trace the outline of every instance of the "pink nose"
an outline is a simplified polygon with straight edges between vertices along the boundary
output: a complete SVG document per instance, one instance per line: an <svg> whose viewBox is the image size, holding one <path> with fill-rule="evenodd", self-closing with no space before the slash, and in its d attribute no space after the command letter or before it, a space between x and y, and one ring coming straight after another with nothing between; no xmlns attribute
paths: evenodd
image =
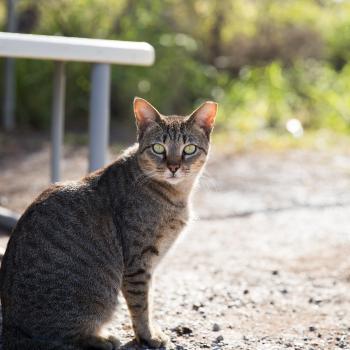
<svg viewBox="0 0 350 350"><path fill-rule="evenodd" d="M174 164L169 164L168 167L170 171L174 174L176 173L176 172L180 167L180 165Z"/></svg>

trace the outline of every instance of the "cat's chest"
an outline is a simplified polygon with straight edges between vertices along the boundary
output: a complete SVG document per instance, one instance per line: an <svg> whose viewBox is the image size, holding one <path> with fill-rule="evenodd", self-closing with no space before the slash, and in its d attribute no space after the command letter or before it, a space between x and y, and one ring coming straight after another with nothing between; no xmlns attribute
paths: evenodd
<svg viewBox="0 0 350 350"><path fill-rule="evenodd" d="M151 197L144 195L139 195L133 198L130 196L123 207L123 218L121 222L120 228L123 234L127 247L127 254L134 264L135 259L132 257L137 257L136 260L140 263L142 268L146 268L152 270L171 247L185 227L189 218L189 209L187 201L176 201L171 198L169 201L162 201L157 197Z"/></svg>
<svg viewBox="0 0 350 350"><path fill-rule="evenodd" d="M152 239L155 245L159 247L160 253L163 249L167 249L176 239L186 226L189 216L188 207L183 207L185 208L175 210L165 209L161 210L164 212L158 218L158 220L154 220L151 232Z"/></svg>
<svg viewBox="0 0 350 350"><path fill-rule="evenodd" d="M147 230L142 233L142 243L143 247L141 252L147 251L147 254L142 254L143 259L150 270L154 269L162 258L174 244L184 229L186 227L189 215L188 208L185 207L181 209L177 208L177 209L164 208L159 210L158 217L148 218L150 224Z"/></svg>
<svg viewBox="0 0 350 350"><path fill-rule="evenodd" d="M151 270L155 268L160 261L173 245L180 235L186 226L188 217L187 213L178 213L178 215L170 216L154 229L153 236L151 237L152 247L154 247L151 254L146 258L148 262L149 266Z"/></svg>
<svg viewBox="0 0 350 350"><path fill-rule="evenodd" d="M144 233L149 232L163 231L166 230L171 232L177 229L181 229L183 225L187 222L189 215L188 203L187 199L178 199L165 195L151 195L150 192L142 192L133 198L130 198L126 206L125 217L126 221L132 221L139 226L139 227Z"/></svg>

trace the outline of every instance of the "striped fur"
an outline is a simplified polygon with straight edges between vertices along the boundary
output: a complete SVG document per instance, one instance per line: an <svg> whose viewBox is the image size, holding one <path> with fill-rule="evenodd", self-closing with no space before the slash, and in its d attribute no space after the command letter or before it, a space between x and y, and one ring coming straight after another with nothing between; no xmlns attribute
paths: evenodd
<svg viewBox="0 0 350 350"><path fill-rule="evenodd" d="M145 101L138 98L135 102L135 111L138 128L138 143L126 151L116 162L76 182L54 184L40 195L28 208L22 216L12 234L1 266L0 277L3 320L3 350L26 349L30 350L111 349L118 347L116 340L102 338L99 334L101 327L110 320L116 307L118 294L121 289L127 301L137 341L155 347L161 347L168 339L152 322L150 292L153 270L183 229L188 219L188 200L193 185L205 162L209 146L209 136L212 125L204 125L197 119L196 112L189 117L164 117ZM183 148L188 142L197 145L197 153L190 157L182 156ZM169 162L179 162L178 179L169 179ZM161 157L155 155L151 148L154 143L162 143L168 152ZM152 119L144 123L142 112L148 108L153 112Z"/></svg>

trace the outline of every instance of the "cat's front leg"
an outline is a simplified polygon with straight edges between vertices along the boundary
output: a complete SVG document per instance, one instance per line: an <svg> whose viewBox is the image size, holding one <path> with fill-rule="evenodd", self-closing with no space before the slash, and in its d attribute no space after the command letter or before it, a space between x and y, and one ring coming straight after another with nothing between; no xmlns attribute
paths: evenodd
<svg viewBox="0 0 350 350"><path fill-rule="evenodd" d="M127 303L131 315L133 327L137 341L142 344L155 348L163 347L170 339L156 326L152 323L152 312L151 308L152 304L151 297L151 276L143 269L139 269L124 276L122 291Z"/></svg>

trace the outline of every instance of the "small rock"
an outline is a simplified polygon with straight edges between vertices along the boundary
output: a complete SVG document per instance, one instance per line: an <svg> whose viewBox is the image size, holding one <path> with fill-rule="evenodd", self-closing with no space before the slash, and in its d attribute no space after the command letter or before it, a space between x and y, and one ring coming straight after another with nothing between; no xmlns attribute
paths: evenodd
<svg viewBox="0 0 350 350"><path fill-rule="evenodd" d="M323 300L321 299L315 299L312 297L310 297L308 301L310 304L320 305L321 304Z"/></svg>
<svg viewBox="0 0 350 350"><path fill-rule="evenodd" d="M218 342L218 343L223 341L224 339L225 338L221 335L220 335L216 338L216 342Z"/></svg>
<svg viewBox="0 0 350 350"><path fill-rule="evenodd" d="M217 323L214 323L212 329L215 333L216 332L220 331L221 328L220 327Z"/></svg>
<svg viewBox="0 0 350 350"><path fill-rule="evenodd" d="M180 325L172 329L173 332L177 332L176 333L178 336L189 335L193 333L193 330L191 328L184 326L180 326Z"/></svg>
<svg viewBox="0 0 350 350"><path fill-rule="evenodd" d="M279 275L279 271L278 270L273 270L272 273L271 271L272 275L276 275L274 276Z"/></svg>
<svg viewBox="0 0 350 350"><path fill-rule="evenodd" d="M309 329L310 332L315 332L316 330L317 329L313 326L310 326Z"/></svg>
<svg viewBox="0 0 350 350"><path fill-rule="evenodd" d="M249 292L248 288L247 290L246 288L243 292L244 295L248 294Z"/></svg>
<svg viewBox="0 0 350 350"><path fill-rule="evenodd" d="M201 303L196 303L192 305L192 309L196 311L198 311L201 307L205 306Z"/></svg>

